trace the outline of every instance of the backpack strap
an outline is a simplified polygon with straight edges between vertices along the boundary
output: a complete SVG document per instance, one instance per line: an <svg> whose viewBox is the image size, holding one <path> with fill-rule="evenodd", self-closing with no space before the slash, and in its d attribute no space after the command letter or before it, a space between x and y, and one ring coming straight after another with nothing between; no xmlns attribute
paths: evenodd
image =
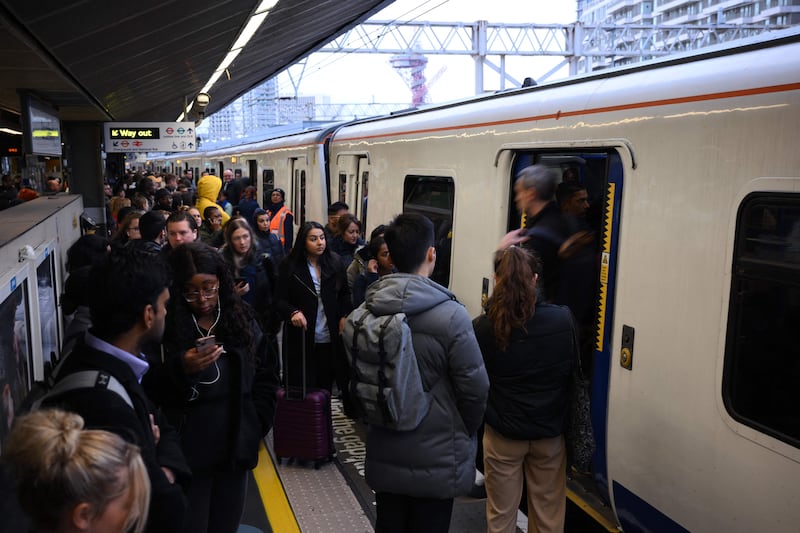
<svg viewBox="0 0 800 533"><path fill-rule="evenodd" d="M359 353L357 341L358 340L358 336L363 326L364 319L362 315L361 319L354 323L351 356L352 354L352 361L350 365L351 375L349 386L351 398L356 398L356 387L359 379L358 366L358 357Z"/></svg>
<svg viewBox="0 0 800 533"><path fill-rule="evenodd" d="M392 418L388 408L388 404L383 390L390 385L385 371L387 364L386 362L388 354L386 352L384 342L385 336L389 323L395 316L390 314L381 324L379 338L379 356L378 385L377 400L381 408L385 423L388 425L392 423Z"/></svg>
<svg viewBox="0 0 800 533"><path fill-rule="evenodd" d="M122 384L115 377L104 371L94 370L87 370L71 373L53 385L47 393L31 405L33 410L38 409L44 401L76 389L89 388L107 389L115 393L132 409L134 409L133 403L129 395Z"/></svg>

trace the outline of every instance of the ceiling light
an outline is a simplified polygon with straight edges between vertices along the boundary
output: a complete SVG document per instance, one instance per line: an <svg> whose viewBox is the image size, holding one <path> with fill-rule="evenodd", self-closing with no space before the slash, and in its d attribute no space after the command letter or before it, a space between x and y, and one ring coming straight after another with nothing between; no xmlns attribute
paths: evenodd
<svg viewBox="0 0 800 533"><path fill-rule="evenodd" d="M270 11L265 11L255 15L250 18L247 24L236 40L231 49L235 50L243 48L250 40L266 18Z"/></svg>
<svg viewBox="0 0 800 533"><path fill-rule="evenodd" d="M266 19L269 14L269 10L273 8L278 2L278 0L263 0L250 17L223 60L200 91L202 93L210 93L211 89L223 73L227 70L234 60L255 34ZM194 102L192 102L178 118L178 122L182 121L188 114Z"/></svg>
<svg viewBox="0 0 800 533"><path fill-rule="evenodd" d="M256 9L255 14L259 14L262 12L267 11L273 8L278 2L278 0L262 0L261 4Z"/></svg>

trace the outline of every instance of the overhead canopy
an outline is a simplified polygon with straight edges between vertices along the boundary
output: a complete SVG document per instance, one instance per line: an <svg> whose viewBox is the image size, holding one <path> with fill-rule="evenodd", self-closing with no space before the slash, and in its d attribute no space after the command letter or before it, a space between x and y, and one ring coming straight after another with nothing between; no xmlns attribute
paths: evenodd
<svg viewBox="0 0 800 533"><path fill-rule="evenodd" d="M259 0L147 0L125 1L103 0L66 1L60 0L0 0L0 108L20 113L18 90L29 91L59 109L61 120L120 121L174 121L183 110L186 101L191 102L223 60L253 11L260 4ZM251 40L209 92L211 100L205 113L210 114L314 51L335 37L390 4L394 0L280 0Z"/></svg>

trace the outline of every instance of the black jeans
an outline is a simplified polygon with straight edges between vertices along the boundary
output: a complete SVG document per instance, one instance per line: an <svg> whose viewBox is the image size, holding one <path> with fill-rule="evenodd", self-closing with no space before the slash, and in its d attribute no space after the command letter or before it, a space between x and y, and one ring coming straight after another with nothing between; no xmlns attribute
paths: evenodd
<svg viewBox="0 0 800 533"><path fill-rule="evenodd" d="M192 483L188 492L189 508L184 533L234 533L238 530L244 507L245 496L247 491L247 471L237 471L212 474L193 474Z"/></svg>
<svg viewBox="0 0 800 533"><path fill-rule="evenodd" d="M426 498L379 492L376 497L377 518L376 522L375 533L447 533L450 525L454 498L444 499Z"/></svg>

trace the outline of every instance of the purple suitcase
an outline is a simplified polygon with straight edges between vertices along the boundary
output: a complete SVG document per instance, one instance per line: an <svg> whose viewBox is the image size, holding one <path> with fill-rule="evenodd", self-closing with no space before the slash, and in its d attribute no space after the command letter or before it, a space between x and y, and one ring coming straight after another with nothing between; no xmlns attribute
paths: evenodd
<svg viewBox="0 0 800 533"><path fill-rule="evenodd" d="M306 461L313 461L317 470L323 462L332 461L335 453L331 412L331 400L329 391L322 389L306 389L305 376L305 335L300 335L303 339L303 370L302 391L291 391L298 394L297 398L287 392L287 388L281 387L277 394L277 404L273 429L273 440L275 456L279 463L284 458ZM288 374L288 361L284 369ZM284 341L289 337L284 334Z"/></svg>

